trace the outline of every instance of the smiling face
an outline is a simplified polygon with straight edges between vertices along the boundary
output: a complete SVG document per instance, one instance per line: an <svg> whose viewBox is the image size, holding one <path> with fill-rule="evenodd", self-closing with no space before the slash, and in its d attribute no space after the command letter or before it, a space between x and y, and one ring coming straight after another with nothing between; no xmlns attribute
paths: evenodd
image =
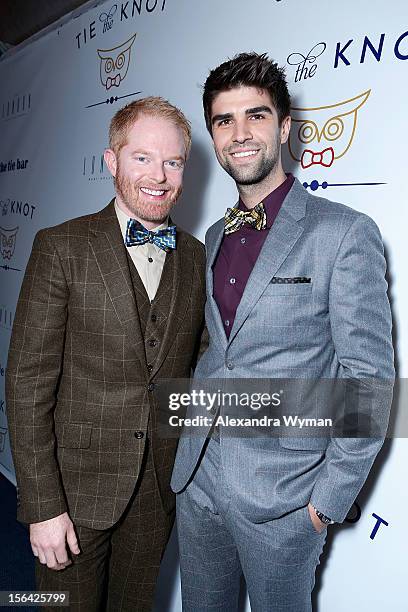
<svg viewBox="0 0 408 612"><path fill-rule="evenodd" d="M127 141L117 154L111 149L105 150L105 161L114 178L116 193L117 204L128 216L139 220L148 230L156 227L165 221L171 209L182 191L182 182L186 151L182 130L166 118L143 115L133 125L127 135Z"/></svg>
<svg viewBox="0 0 408 612"><path fill-rule="evenodd" d="M268 93L255 87L243 86L219 93L214 99L211 111L212 134L216 156L220 164L236 182L238 187L246 185L257 185L270 182L278 172L283 172L281 165L281 144L287 141L290 127L290 118L286 117L279 126L278 115Z"/></svg>

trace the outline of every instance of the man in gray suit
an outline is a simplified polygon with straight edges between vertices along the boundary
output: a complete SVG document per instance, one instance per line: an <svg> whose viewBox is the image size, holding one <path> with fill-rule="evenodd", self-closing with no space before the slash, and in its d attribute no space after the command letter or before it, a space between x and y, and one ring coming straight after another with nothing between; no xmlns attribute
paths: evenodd
<svg viewBox="0 0 408 612"><path fill-rule="evenodd" d="M369 217L343 205L309 194L294 177L283 172L280 146L287 141L290 128L290 99L283 70L265 56L252 53L235 56L212 71L205 84L203 102L206 122L219 163L237 184L239 203L208 230L206 238L207 260L207 294L206 319L210 343L196 368L196 380L249 378L341 381L359 390L353 397L368 398L372 413L386 424L391 402L394 373L391 325L382 241L378 228ZM177 509L184 611L237 610L240 578L244 573L253 612L310 612L315 570L324 544L327 524L343 522L365 480L382 443L381 435L358 437L287 436L283 433L277 437L233 437L224 427L208 428L189 436L185 431L179 445L171 485L177 495Z"/></svg>

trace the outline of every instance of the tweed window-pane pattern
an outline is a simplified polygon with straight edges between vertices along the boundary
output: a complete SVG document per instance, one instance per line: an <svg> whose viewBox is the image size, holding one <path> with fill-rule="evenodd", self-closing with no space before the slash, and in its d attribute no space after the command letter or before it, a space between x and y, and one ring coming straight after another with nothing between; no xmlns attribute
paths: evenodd
<svg viewBox="0 0 408 612"><path fill-rule="evenodd" d="M188 376L201 329L205 297L204 278L204 247L195 239L179 230L172 277L170 303L167 296L158 310L168 318L154 370L147 372L144 343L126 252L112 203L99 213L70 221L54 228L40 231L36 238L20 294L10 348L7 376L7 401L11 440L20 492L19 519L28 523L41 521L61 513L68 508L76 524L103 530L118 520L132 495L139 472L145 440L135 437L135 432L146 432L154 396L147 388L150 379ZM158 465L165 465L166 481L170 478L170 456L163 461L164 450L157 459Z"/></svg>
<svg viewBox="0 0 408 612"><path fill-rule="evenodd" d="M131 610L148 611L152 609L154 591L162 555L168 540L174 520L174 513L169 515L164 510L155 477L152 459L151 449L146 447L142 468L135 490L120 522L107 530L95 530L80 526L77 531L82 554L74 557L74 563L62 572L51 571L36 561L37 587L44 591L70 591L70 609L80 612L97 612L103 608L108 599L106 610L113 612ZM107 580L109 580L109 592L107 593ZM50 607L51 611L58 608Z"/></svg>

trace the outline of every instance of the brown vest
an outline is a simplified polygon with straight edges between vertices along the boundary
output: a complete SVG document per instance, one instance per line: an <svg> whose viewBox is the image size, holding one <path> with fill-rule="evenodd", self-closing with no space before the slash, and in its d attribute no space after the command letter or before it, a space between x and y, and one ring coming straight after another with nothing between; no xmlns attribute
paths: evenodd
<svg viewBox="0 0 408 612"><path fill-rule="evenodd" d="M152 370L165 334L172 297L174 272L174 252L170 251L166 256L159 285L154 300L150 302L147 292L131 258L127 252L129 268L143 336L147 368L150 373ZM169 485L170 472L167 465L171 455L171 466L173 462L177 444L176 440L167 440L158 436L155 430L156 415L151 413L156 409L156 403L149 400L150 406L150 415L147 434L147 443L152 450L155 472L164 506L167 512L171 511L174 506L174 496Z"/></svg>
<svg viewBox="0 0 408 612"><path fill-rule="evenodd" d="M144 341L146 359L148 370L150 371L159 353L160 345L163 340L168 319L168 315L171 303L173 285L174 263L173 251L166 255L160 282L154 299L151 303L141 279L128 253L127 254L132 282Z"/></svg>

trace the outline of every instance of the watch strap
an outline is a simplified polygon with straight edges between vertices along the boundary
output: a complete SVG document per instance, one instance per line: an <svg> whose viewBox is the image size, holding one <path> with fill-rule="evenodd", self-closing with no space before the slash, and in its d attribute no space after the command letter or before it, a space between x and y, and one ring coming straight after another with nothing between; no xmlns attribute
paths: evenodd
<svg viewBox="0 0 408 612"><path fill-rule="evenodd" d="M320 521L326 525L333 524L334 524L334 521L321 512L313 506L316 514Z"/></svg>

